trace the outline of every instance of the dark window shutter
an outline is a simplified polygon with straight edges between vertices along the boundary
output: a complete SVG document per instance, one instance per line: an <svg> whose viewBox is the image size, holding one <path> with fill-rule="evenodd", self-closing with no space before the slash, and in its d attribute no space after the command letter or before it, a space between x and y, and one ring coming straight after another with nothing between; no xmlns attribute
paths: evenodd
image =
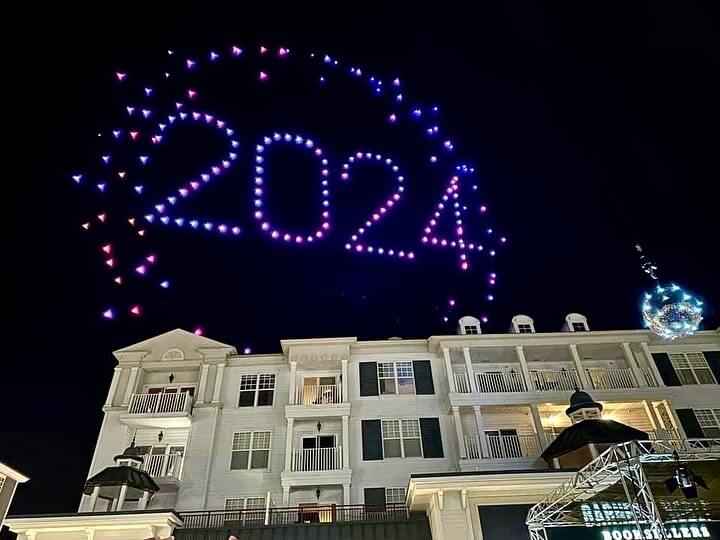
<svg viewBox="0 0 720 540"><path fill-rule="evenodd" d="M693 409L675 409L687 437L690 438L704 438L705 436L703 431L694 413Z"/></svg>
<svg viewBox="0 0 720 540"><path fill-rule="evenodd" d="M665 385L670 386L681 386L680 381L670 361L668 354L664 353L652 353L652 356Z"/></svg>
<svg viewBox="0 0 720 540"><path fill-rule="evenodd" d="M415 386L416 394L420 395L427 394L434 394L434 387L432 375L431 364L429 360L422 360L420 361L413 361L413 369L415 381Z"/></svg>
<svg viewBox="0 0 720 540"><path fill-rule="evenodd" d="M365 488L364 493L365 511L378 512L385 511L386 498L385 495L385 488Z"/></svg>
<svg viewBox="0 0 720 540"><path fill-rule="evenodd" d="M443 458L444 456L440 428L438 418L420 418L419 420L420 426L423 452L424 458Z"/></svg>
<svg viewBox="0 0 720 540"><path fill-rule="evenodd" d="M377 362L360 362L359 365L360 387L360 396L378 396L379 394L377 372Z"/></svg>
<svg viewBox="0 0 720 540"><path fill-rule="evenodd" d="M362 440L363 460L383 460L381 424L381 420L362 420Z"/></svg>
<svg viewBox="0 0 720 540"><path fill-rule="evenodd" d="M716 382L720 383L720 351L704 351L704 355L709 365L711 370L715 376Z"/></svg>

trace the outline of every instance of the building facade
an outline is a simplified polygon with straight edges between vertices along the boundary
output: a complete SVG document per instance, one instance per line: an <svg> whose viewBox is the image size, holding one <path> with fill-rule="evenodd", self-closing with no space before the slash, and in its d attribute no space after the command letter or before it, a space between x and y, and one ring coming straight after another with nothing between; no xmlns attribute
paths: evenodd
<svg viewBox="0 0 720 540"><path fill-rule="evenodd" d="M540 458L542 452L572 421L564 414L570 394L581 388L603 405L603 417L627 424L660 439L720 438L720 329L703 331L674 342L663 341L647 330L592 331L582 314L569 314L558 332L538 332L530 316L514 316L507 334L483 334L480 322L473 317L460 318L457 334L409 340L358 341L355 337L283 340L278 354L239 354L235 347L178 328L114 352L117 364L110 380L103 418L88 478L100 474L129 446L142 457L140 466L159 487L146 501L104 495L98 490L81 495L77 516L63 519L75 521L142 512L168 519L160 510L172 510L186 528L235 511L234 527L280 523L271 516L305 516L300 522L329 522L351 514L367 516L391 508L428 516L432 538L484 538L481 507L535 503L571 474ZM51 538L47 518L41 531L32 516L18 516L7 521L22 540ZM181 523L174 518L162 524L181 538Z"/></svg>
<svg viewBox="0 0 720 540"><path fill-rule="evenodd" d="M29 478L6 464L0 461L0 529L2 529L4 521L16 491L17 485L27 482Z"/></svg>

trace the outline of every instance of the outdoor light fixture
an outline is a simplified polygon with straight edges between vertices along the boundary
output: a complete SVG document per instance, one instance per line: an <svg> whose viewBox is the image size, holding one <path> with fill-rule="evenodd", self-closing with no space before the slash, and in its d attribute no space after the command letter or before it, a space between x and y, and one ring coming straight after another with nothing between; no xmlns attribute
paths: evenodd
<svg viewBox="0 0 720 540"><path fill-rule="evenodd" d="M321 494L321 490L318 486L315 492L317 500L318 499L319 499Z"/></svg>
<svg viewBox="0 0 720 540"><path fill-rule="evenodd" d="M163 431L160 431L158 434L158 441L161 442L164 436Z"/></svg>
<svg viewBox="0 0 720 540"><path fill-rule="evenodd" d="M172 383L174 379L174 375L175 374L171 373L168 378L169 383Z"/></svg>
<svg viewBox="0 0 720 540"><path fill-rule="evenodd" d="M322 425L320 421L319 420L316 426L319 433L320 432L322 428Z"/></svg>
<svg viewBox="0 0 720 540"><path fill-rule="evenodd" d="M674 474L664 482L669 493L672 493L679 487L686 499L692 499L698 497L697 485L705 489L709 489L704 479L700 475L695 475L685 462L680 463L677 451L673 451L673 456L676 462L676 469Z"/></svg>

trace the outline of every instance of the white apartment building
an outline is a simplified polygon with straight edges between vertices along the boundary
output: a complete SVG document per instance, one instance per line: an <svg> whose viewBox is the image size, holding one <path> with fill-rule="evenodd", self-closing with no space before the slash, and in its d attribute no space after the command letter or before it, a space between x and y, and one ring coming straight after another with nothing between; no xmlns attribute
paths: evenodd
<svg viewBox="0 0 720 540"><path fill-rule="evenodd" d="M351 521L351 515L387 521L391 509L395 516L429 516L427 529L433 538L494 538L488 531L483 536L483 507L535 503L571 474L540 455L571 421L565 414L571 396L579 388L603 405L603 417L637 428L652 438L720 438L720 329L703 331L676 341L663 341L648 330L592 331L585 317L573 312L552 332L539 332L530 316L514 316L507 334L483 334L479 320L469 316L460 319L457 334L415 339L360 341L351 337L281 340L281 353L240 355L235 347L179 328L113 352L117 361L110 382L97 444L77 514L63 517L15 516L6 520L20 540L53 538L52 531L64 531L62 539L91 538L78 532L92 529L94 539L117 537L108 532L124 525L124 539L174 534L180 540L184 528L213 528L230 521L237 529L281 523ZM105 471L135 454L137 467L148 473L155 485L128 487Z"/></svg>

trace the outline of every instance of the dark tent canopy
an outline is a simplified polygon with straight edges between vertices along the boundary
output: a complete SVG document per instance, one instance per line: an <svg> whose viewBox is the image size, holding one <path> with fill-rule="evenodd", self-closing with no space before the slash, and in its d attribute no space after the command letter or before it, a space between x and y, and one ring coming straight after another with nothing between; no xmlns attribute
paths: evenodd
<svg viewBox="0 0 720 540"><path fill-rule="evenodd" d="M127 485L131 488L135 488L142 491L159 492L159 487L148 473L134 467L122 465L106 468L86 481L84 492L87 495L92 494L94 486L116 486Z"/></svg>
<svg viewBox="0 0 720 540"><path fill-rule="evenodd" d="M646 440L650 438L648 433L612 420L594 419L585 419L563 430L541 455L544 460L548 462L555 458L583 447L591 443L601 443L612 444L621 443L633 440Z"/></svg>

